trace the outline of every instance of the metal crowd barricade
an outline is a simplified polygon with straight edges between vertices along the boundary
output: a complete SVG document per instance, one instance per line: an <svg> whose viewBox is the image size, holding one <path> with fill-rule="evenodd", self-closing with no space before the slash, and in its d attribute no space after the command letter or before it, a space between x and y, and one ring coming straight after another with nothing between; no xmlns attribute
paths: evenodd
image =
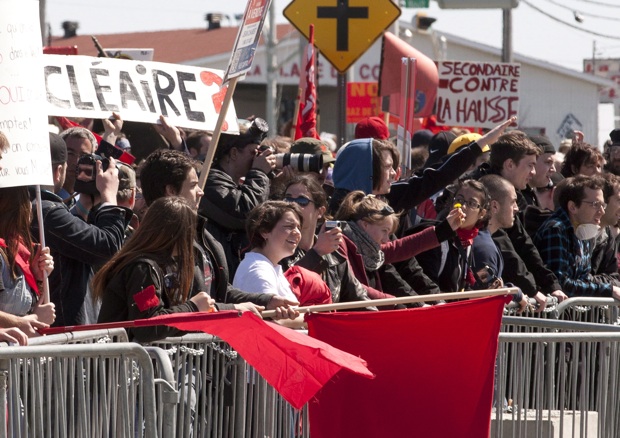
<svg viewBox="0 0 620 438"><path fill-rule="evenodd" d="M162 382L154 378L152 359L143 347L134 343L91 343L99 337L90 335L71 335L73 342L86 342L78 345L56 345L61 340L52 336L32 341L44 345L0 348L0 413L0 437L148 437L165 436L165 428L160 427L158 435L155 390L155 385ZM173 388L175 382L171 379L167 384ZM170 367L168 377L172 377ZM168 429L168 436L173 436Z"/></svg>
<svg viewBox="0 0 620 438"><path fill-rule="evenodd" d="M492 432L492 438L567 437L583 437L614 438L620 436L620 344L620 326L576 322L545 320L529 318L503 317L504 329L511 332L501 333L496 368L496 378Z"/></svg>
<svg viewBox="0 0 620 438"><path fill-rule="evenodd" d="M192 333L181 337L165 339L151 344L169 352L176 378L179 401L176 418L175 437L191 437L235 438L265 436L274 437L309 437L309 423L306 407L301 412L294 409L250 366L226 343L218 338L204 333Z"/></svg>
<svg viewBox="0 0 620 438"><path fill-rule="evenodd" d="M535 312L536 307L536 303L534 299L530 299L531 307L520 316L542 319L558 319L568 321L590 322L603 324L620 325L620 313L619 309L620 303L611 298L587 297L574 297L559 303L555 297L549 296L547 307L541 312ZM512 303L507 307L506 314L514 317L518 308L516 304Z"/></svg>

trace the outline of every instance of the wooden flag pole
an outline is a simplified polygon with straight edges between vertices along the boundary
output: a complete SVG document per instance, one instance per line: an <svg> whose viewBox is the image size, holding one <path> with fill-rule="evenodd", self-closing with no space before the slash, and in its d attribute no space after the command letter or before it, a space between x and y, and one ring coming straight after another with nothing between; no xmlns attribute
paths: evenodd
<svg viewBox="0 0 620 438"><path fill-rule="evenodd" d="M211 141L212 147L209 148L200 172L199 183L200 188L204 191L205 184L213 161L221 133L223 124L225 120L232 97L236 87L239 77L234 77L228 82L228 86L222 106L219 113L217 123Z"/></svg>
<svg viewBox="0 0 620 438"><path fill-rule="evenodd" d="M458 292L411 296L407 297L391 298L364 301L346 302L313 306L301 307L296 309L301 313L308 313L327 312L337 310L343 310L360 308L364 308L370 306L380 306L415 303L428 301L449 300L467 299L503 295L513 295L518 293L518 288L514 288L491 289L466 292ZM276 313L273 309L260 314L265 318L274 317Z"/></svg>
<svg viewBox="0 0 620 438"><path fill-rule="evenodd" d="M45 241L44 226L42 210L41 191L40 185L36 185L36 196L37 214L37 218L39 226L39 241L42 249L46 246ZM43 292L40 291L40 297L39 301L42 305L50 302L49 288L49 284L47 272L44 269L43 274L44 276L43 281Z"/></svg>

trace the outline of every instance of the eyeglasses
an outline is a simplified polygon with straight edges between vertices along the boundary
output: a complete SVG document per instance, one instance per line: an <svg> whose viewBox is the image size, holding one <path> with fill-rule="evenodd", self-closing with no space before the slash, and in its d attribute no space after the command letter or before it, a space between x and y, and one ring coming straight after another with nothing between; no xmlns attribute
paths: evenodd
<svg viewBox="0 0 620 438"><path fill-rule="evenodd" d="M603 202L599 201L590 201L582 200L581 202L589 204L597 210L601 208L604 210L607 206L607 204Z"/></svg>
<svg viewBox="0 0 620 438"><path fill-rule="evenodd" d="M297 197L298 198L286 197L285 196L284 201L292 203L295 203L301 206L301 207L305 207L309 205L310 203L314 203L313 201L305 197L301 196Z"/></svg>
<svg viewBox="0 0 620 438"><path fill-rule="evenodd" d="M469 208L473 210L477 210L481 208L481 204L476 201L472 199L468 200L466 200L462 197L455 197L453 201L453 205L458 203L462 205L462 206L466 205Z"/></svg>

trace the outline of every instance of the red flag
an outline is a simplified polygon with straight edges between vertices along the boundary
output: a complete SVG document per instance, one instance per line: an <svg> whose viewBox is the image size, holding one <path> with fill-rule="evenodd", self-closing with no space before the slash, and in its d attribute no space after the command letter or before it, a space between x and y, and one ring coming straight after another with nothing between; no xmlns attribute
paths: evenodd
<svg viewBox="0 0 620 438"><path fill-rule="evenodd" d="M439 80L437 67L434 61L391 33L384 32L380 69L379 90L379 96L390 96L390 112L399 113L399 106L401 78L401 58L406 57L416 59L416 71L415 76L416 80L415 101L415 117L425 117L433 114Z"/></svg>
<svg viewBox="0 0 620 438"><path fill-rule="evenodd" d="M136 324L153 323L165 324L186 331L202 331L219 337L228 343L252 366L296 409L300 409L336 374L342 369L346 369L361 377L372 378L373 374L367 369L365 361L358 357L339 350L321 341L274 323L264 321L250 312L246 312L237 318L222 318L223 314L236 312L218 312L214 318L205 317L202 321L191 317L187 322L188 317L197 314L173 314L142 320L136 320Z"/></svg>
<svg viewBox="0 0 620 438"><path fill-rule="evenodd" d="M301 94L303 101L300 99L298 117L296 123L295 140L304 137L308 137L320 139L316 129L316 100L317 102L316 89L315 54L314 45L314 25L310 25L309 36L309 42L305 49L303 61L305 66L300 77L300 88L303 90Z"/></svg>
<svg viewBox="0 0 620 438"><path fill-rule="evenodd" d="M499 296L418 309L376 312L316 313L307 316L310 335L352 354L366 359L370 370L376 374L376 379L369 380L347 373L327 383L310 404L310 426L312 435L323 438L358 437L405 437L443 438L447 437L476 438L489 436L493 394L494 368L503 307L508 298Z"/></svg>

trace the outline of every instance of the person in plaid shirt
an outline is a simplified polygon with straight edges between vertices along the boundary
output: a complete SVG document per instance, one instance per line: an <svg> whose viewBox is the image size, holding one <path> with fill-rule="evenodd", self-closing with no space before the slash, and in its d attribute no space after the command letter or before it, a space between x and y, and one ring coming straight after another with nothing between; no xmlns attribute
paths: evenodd
<svg viewBox="0 0 620 438"><path fill-rule="evenodd" d="M600 227L600 222L606 207L603 194L603 181L598 177L577 176L565 179L558 188L558 201L559 207L555 212L541 227L534 237L534 241L546 266L556 274L564 291L569 297L578 296L597 296L612 297L620 300L620 288L611 284L608 278L591 274L591 261L592 245Z"/></svg>

